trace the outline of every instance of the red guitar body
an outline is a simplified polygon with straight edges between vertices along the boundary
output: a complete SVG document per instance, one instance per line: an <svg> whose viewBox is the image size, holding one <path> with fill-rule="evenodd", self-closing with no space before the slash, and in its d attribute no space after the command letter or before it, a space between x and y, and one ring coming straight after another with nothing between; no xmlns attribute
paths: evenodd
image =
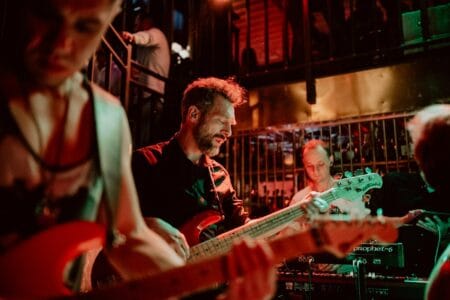
<svg viewBox="0 0 450 300"><path fill-rule="evenodd" d="M70 291L64 286L63 276L67 263L71 261L86 251L103 246L105 239L105 228L98 224L91 222L78 221L60 225L38 234L20 243L12 248L6 253L0 256L0 298L4 297L17 298L47 298L70 294Z"/></svg>
<svg viewBox="0 0 450 300"><path fill-rule="evenodd" d="M180 231L184 234L187 241L190 246L193 246L200 243L200 235L203 230L212 225L222 220L222 216L217 212L212 210L208 210L198 214L180 228Z"/></svg>
<svg viewBox="0 0 450 300"><path fill-rule="evenodd" d="M187 241L191 247L200 243L200 234L205 228L218 222L222 219L220 214L212 210L207 210L195 216L181 227L180 231L184 234ZM96 288L100 286L107 286L112 284L110 283L121 281L120 276L107 259L103 252L100 252L96 258L92 268L91 281L93 287Z"/></svg>

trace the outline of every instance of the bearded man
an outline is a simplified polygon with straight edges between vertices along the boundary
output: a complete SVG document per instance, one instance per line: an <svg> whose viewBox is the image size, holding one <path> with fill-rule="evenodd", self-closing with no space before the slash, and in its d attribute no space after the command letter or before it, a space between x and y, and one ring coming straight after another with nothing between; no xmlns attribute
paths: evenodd
<svg viewBox="0 0 450 300"><path fill-rule="evenodd" d="M182 121L180 129L169 141L141 148L133 153L132 166L142 210L145 217L153 217L158 216L177 228L181 227L207 211L215 212L222 221L206 228L200 233L199 241L203 241L219 234L246 223L249 219L242 206L242 201L237 198L228 173L226 169L212 158L218 154L221 146L232 134L232 126L236 124L235 115L235 107L246 101L246 91L232 80L225 80L212 77L195 80L189 85L184 92L182 103ZM195 232L185 232L188 241Z"/></svg>

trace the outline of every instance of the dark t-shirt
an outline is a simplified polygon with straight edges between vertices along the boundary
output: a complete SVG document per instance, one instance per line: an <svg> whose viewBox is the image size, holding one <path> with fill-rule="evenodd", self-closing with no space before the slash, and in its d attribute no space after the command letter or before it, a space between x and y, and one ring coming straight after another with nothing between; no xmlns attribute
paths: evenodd
<svg viewBox="0 0 450 300"><path fill-rule="evenodd" d="M218 226L213 226L202 232L201 241L243 224L247 219L247 215L243 209L241 200L237 199L235 192L231 184L229 174L221 164L205 156L200 161L198 165L193 164L186 156L182 150L177 140L174 138L168 141L139 149L133 153L132 162L132 168L143 214L146 217L160 217L175 227L180 228L195 216L204 211L211 210L218 212L223 211L224 221ZM214 186L211 182L214 177Z"/></svg>

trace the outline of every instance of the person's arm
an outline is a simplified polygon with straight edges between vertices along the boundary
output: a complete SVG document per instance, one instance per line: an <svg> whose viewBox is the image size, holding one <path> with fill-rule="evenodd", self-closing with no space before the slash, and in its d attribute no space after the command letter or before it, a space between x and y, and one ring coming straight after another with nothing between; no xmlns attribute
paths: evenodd
<svg viewBox="0 0 450 300"><path fill-rule="evenodd" d="M228 258L227 263L227 273L233 278L229 283L227 292L219 296L216 300L260 299L272 299L276 289L276 273L275 262L272 251L266 241L256 241L248 239L244 239L234 245Z"/></svg>
<svg viewBox="0 0 450 300"><path fill-rule="evenodd" d="M301 201L303 201L307 195L311 192L311 189L308 187L306 187L301 190L295 193L290 202L289 205L293 205L300 202Z"/></svg>
<svg viewBox="0 0 450 300"><path fill-rule="evenodd" d="M148 227L162 237L175 251L179 255L186 261L189 257L189 246L185 237L182 233L170 224L163 220L159 218L149 217L144 218L144 219Z"/></svg>
<svg viewBox="0 0 450 300"><path fill-rule="evenodd" d="M328 203L324 200L318 197L313 197L318 193L311 191L311 188L307 186L301 190L296 193L291 200L289 206L298 205L304 212L304 214L295 220L289 223L280 233L282 235L288 235L300 230L305 230L303 229L309 228L310 224L308 217L328 212L329 207Z"/></svg>
<svg viewBox="0 0 450 300"><path fill-rule="evenodd" d="M156 45L157 43L157 38L156 33L158 32L154 29L148 29L150 30L138 31L140 32L131 33L126 31L122 32L122 36L125 41L136 45L143 46L149 46Z"/></svg>
<svg viewBox="0 0 450 300"><path fill-rule="evenodd" d="M121 187L117 212L115 219L115 227L124 238L123 243L107 248L106 252L111 262L124 279L128 279L163 270L182 265L184 263L182 258L176 254L174 250L159 236L147 227L141 214L130 166L131 141L127 122L124 117L123 122L122 166L121 164L122 172Z"/></svg>

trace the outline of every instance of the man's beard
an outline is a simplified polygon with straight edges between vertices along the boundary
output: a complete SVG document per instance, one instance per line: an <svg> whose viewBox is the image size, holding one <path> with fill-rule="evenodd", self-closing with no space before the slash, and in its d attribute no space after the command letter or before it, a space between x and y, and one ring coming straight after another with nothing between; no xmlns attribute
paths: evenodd
<svg viewBox="0 0 450 300"><path fill-rule="evenodd" d="M213 141L216 136L225 140L225 138L223 135L219 134L214 135L206 133L207 131L206 127L204 126L203 122L200 122L195 128L193 132L194 136L194 138L201 152L209 156L209 157L213 157L219 154L220 150L220 146L213 145Z"/></svg>

